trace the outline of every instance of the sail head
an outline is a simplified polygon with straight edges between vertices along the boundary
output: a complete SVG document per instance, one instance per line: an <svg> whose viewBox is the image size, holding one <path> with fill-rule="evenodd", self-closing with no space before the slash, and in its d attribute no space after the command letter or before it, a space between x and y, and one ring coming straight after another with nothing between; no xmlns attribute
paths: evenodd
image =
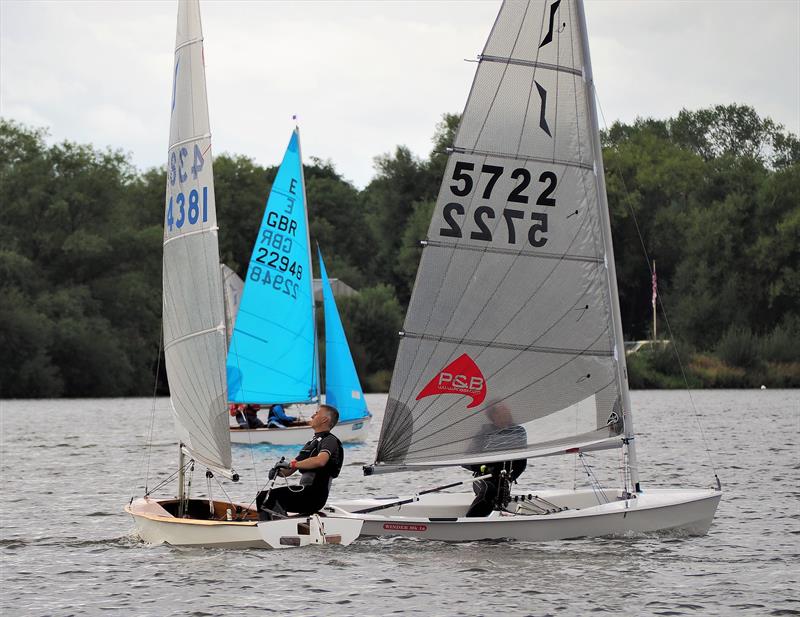
<svg viewBox="0 0 800 617"><path fill-rule="evenodd" d="M412 466L459 464L528 457L622 444L622 341L616 340L608 271L607 248L602 229L605 200L599 193L589 107L591 101L584 77L580 24L575 0L504 2L484 49L447 166L424 247L398 353L376 459L379 464Z"/></svg>

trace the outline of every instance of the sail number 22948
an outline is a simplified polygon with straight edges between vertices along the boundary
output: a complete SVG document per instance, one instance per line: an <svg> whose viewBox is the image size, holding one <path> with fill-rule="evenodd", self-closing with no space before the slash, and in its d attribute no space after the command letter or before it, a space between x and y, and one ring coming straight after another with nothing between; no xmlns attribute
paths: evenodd
<svg viewBox="0 0 800 617"><path fill-rule="evenodd" d="M505 221L506 237L509 244L527 241L531 246L539 248L547 244L548 219L547 212L531 212L527 217L525 211L514 207L503 208L499 210L489 205L480 205L473 210L471 222L463 220L466 210L464 204L454 201L445 204L442 213L445 225L439 232L442 237L462 238L466 228L470 228L469 239L489 242L493 242L493 230L496 234L501 225L489 223L498 218L498 214ZM449 187L454 196L462 198L469 195L475 187L476 181L474 176L489 175L479 198L487 200L491 199L498 180L505 174L506 170L503 166L486 164L477 169L474 163L459 160L455 165L452 177L453 182ZM510 191L505 200L508 205L517 204L528 204L532 196L527 193L533 178L530 171L523 167L513 169L510 173L510 179L517 181L516 186ZM536 206L554 207L557 201L551 196L557 185L558 179L553 171L544 171L538 177L539 191L535 202Z"/></svg>

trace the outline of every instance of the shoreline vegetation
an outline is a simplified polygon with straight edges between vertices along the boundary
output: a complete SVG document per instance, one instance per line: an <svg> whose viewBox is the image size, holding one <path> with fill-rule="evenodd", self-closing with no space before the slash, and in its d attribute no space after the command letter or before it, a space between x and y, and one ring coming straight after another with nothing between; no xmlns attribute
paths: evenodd
<svg viewBox="0 0 800 617"><path fill-rule="evenodd" d="M632 388L685 388L681 364L690 388L800 387L800 140L748 106L734 104L681 112L669 119L638 119L631 124L615 123L601 134L625 339L642 340L652 338L651 278L647 259L657 261L660 324L665 322L662 306L671 327L658 332L673 344L646 346L626 358ZM0 119L0 398L104 397L167 394L164 362L159 359L161 318L161 250L166 167L137 171L123 152L70 142L50 144L45 130ZM432 152L425 159L414 156L404 145L375 158L375 177L361 190L336 171L334 162L311 157L304 166L312 245L318 243L325 253L329 274L359 291L356 296L339 299L339 309L365 392L388 392L398 340L421 252L419 241L425 239L459 117L448 113L434 131ZM221 260L244 278L252 244L277 167L262 167L247 157L224 153L213 158Z"/></svg>

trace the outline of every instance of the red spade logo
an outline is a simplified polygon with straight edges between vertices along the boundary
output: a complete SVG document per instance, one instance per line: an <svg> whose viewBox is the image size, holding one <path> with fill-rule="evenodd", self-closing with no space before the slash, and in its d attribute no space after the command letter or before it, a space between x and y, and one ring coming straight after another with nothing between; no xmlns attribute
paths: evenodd
<svg viewBox="0 0 800 617"><path fill-rule="evenodd" d="M425 387L417 396L416 401L428 396L444 394L457 394L469 396L473 399L467 408L472 408L482 403L486 396L486 381L479 368L469 355L465 353L441 370Z"/></svg>

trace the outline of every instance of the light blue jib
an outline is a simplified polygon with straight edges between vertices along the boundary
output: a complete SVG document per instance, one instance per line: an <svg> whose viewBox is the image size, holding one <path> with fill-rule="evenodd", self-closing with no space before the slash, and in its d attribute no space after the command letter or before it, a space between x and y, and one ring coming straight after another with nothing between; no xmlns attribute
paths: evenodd
<svg viewBox="0 0 800 617"><path fill-rule="evenodd" d="M295 129L272 187L250 260L227 359L228 400L237 403L289 403L308 402L318 397L318 385L312 281L306 210L298 132Z"/></svg>
<svg viewBox="0 0 800 617"><path fill-rule="evenodd" d="M320 274L324 301L325 333L325 367L326 403L338 408L340 422L363 418L369 415L364 396L347 341L321 254L318 249Z"/></svg>

